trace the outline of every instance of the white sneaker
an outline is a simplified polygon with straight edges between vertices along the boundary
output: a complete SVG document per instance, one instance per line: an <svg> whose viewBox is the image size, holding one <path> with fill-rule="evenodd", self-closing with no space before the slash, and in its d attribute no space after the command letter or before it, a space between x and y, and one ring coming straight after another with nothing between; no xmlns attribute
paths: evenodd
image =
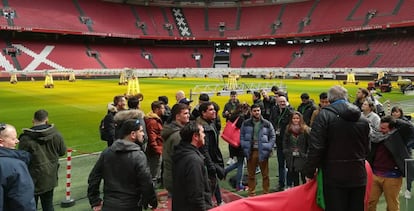
<svg viewBox="0 0 414 211"><path fill-rule="evenodd" d="M232 158L229 158L226 164L228 165L232 165L234 162Z"/></svg>
<svg viewBox="0 0 414 211"><path fill-rule="evenodd" d="M217 206L221 206L227 204L223 201Z"/></svg>
<svg viewBox="0 0 414 211"><path fill-rule="evenodd" d="M404 194L404 197L407 199L411 199L411 192L408 190L406 190Z"/></svg>

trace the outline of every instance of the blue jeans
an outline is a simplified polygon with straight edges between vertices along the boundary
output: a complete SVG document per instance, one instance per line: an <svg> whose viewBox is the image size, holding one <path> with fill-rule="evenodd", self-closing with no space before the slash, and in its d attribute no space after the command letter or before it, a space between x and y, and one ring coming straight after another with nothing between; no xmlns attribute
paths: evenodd
<svg viewBox="0 0 414 211"><path fill-rule="evenodd" d="M284 188L286 184L286 163L285 158L283 153L283 149L281 147L277 147L277 154L278 166L279 182L279 186L280 188ZM290 180L288 177L288 184L291 184Z"/></svg>
<svg viewBox="0 0 414 211"><path fill-rule="evenodd" d="M225 169L225 175L226 175L233 170L237 168L236 181L236 189L241 187L242 186L241 179L242 181L243 171L244 158L242 155L241 157L237 157L237 161L238 162L234 163L226 168Z"/></svg>
<svg viewBox="0 0 414 211"><path fill-rule="evenodd" d="M53 200L53 191L54 191L53 189L49 191L38 195L35 195L36 209L37 207L39 197L40 199L43 211L54 211Z"/></svg>

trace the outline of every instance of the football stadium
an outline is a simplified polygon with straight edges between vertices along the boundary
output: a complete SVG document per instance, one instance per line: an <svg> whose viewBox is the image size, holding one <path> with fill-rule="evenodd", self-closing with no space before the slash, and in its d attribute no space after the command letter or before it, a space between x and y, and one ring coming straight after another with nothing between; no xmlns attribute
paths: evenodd
<svg viewBox="0 0 414 211"><path fill-rule="evenodd" d="M70 153L60 158L59 183L54 190L53 202L55 210L92 211L87 195L89 174L108 143L100 139L99 126L115 96L119 95L132 96L141 95L140 108L145 114L151 111L151 103L158 100L158 96L168 96L170 108L176 103L176 93L180 90L184 91L192 108L197 106L200 94L206 93L211 101L218 104L222 130L227 124L222 112L232 92L236 92L239 100L251 105L254 92L274 94L271 90L275 85L288 95L289 105L296 110L301 104L301 95L307 93L316 106L319 102L319 94L338 84L348 90L350 103L357 101L357 92L362 88L369 90L386 116L391 114L392 107L399 106L404 112L405 118L411 120L414 116L414 30L414 0L151 0L3 0L0 9L0 34L2 38L0 60L0 122L14 125L19 136L25 128L32 127L33 112L43 108L49 112L49 120L60 132ZM219 182L225 206L217 206L215 210L273 210L277 209L288 210L283 197L271 202L248 197L248 190L238 190L228 181L237 174L234 170ZM275 191L279 178L277 157L275 149L269 158L270 194L291 193L287 190L280 192ZM414 198L407 196L407 181L404 177L399 196L400 210L414 210ZM171 203L164 188L160 184L157 188L159 211L171 210ZM228 143L220 139L219 146L226 164L229 158ZM256 177L258 198L262 197L262 177L258 173ZM382 195L377 206L377 210L387 210L387 201ZM243 206L231 207L232 202L247 200ZM304 210L316 210L305 206ZM407 160L407 165L414 160Z"/></svg>

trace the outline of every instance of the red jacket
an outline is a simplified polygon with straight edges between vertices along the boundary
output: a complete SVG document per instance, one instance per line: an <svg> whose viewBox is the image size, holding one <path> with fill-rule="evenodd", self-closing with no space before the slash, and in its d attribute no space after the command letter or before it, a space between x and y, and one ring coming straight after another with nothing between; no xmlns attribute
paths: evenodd
<svg viewBox="0 0 414 211"><path fill-rule="evenodd" d="M154 155L156 154L161 155L163 150L163 139L161 135L161 132L163 127L161 118L156 114L150 111L144 119L145 119L146 128L148 136L148 143L146 151L148 155Z"/></svg>

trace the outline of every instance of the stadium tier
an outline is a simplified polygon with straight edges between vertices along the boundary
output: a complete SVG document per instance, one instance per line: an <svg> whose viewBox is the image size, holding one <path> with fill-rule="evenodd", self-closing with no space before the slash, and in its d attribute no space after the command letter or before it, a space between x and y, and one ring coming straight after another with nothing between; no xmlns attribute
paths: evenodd
<svg viewBox="0 0 414 211"><path fill-rule="evenodd" d="M171 68L207 68L220 67L243 68L338 68L391 67L413 67L414 39L412 25L414 26L414 1L390 0L351 0L347 1L325 0L307 0L291 3L249 6L243 0L238 6L228 7L186 7L172 4L167 6L150 6L114 3L100 0L38 0L35 5L31 0L5 0L1 9L0 27L3 40L0 46L3 54L0 59L0 69L10 71L21 70L26 71L60 69L80 70L85 69L121 69L125 68L144 69Z"/></svg>
<svg viewBox="0 0 414 211"><path fill-rule="evenodd" d="M175 40L180 39L234 39L275 38L319 34L340 33L350 31L358 31L367 29L388 28L414 25L414 13L411 12L414 6L413 1L391 0L366 0L362 1L352 0L347 1L325 0L315 1L311 0L291 3L261 6L216 8L206 7L201 8L175 7L164 7L144 6L112 3L99 0L80 0L76 1L68 0L38 0L35 5L31 0L8 0L3 2L3 15L8 21L0 20L2 29L59 33L97 35L116 37L145 38L154 39L158 38Z"/></svg>
<svg viewBox="0 0 414 211"><path fill-rule="evenodd" d="M214 47L180 46L143 46L138 44L88 43L79 42L11 40L11 47L7 47L7 43L3 43L2 69L27 70L70 69L93 69L148 68L213 68L214 56ZM302 44L282 44L271 46L233 46L230 51L229 62L229 67L235 68L270 67L303 68L351 68L374 67L412 67L414 63L414 37L412 33L406 34L400 33L375 37L341 38L332 38L329 42ZM10 51L6 55L5 50Z"/></svg>

